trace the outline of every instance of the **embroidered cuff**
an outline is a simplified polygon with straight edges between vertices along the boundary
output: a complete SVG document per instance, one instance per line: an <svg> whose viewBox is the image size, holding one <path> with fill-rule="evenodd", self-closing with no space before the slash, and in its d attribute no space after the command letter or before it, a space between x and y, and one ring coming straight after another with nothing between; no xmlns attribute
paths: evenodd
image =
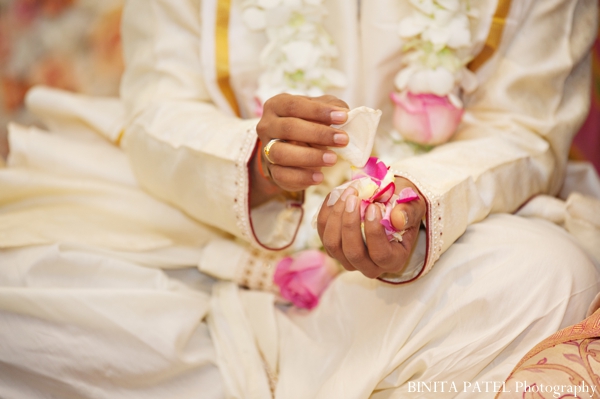
<svg viewBox="0 0 600 399"><path fill-rule="evenodd" d="M256 148L258 139L255 124L246 131L245 138L236 163L236 191L233 208L236 216L236 222L242 236L257 248L269 250L281 250L290 246L293 242L303 216L302 197L296 198L292 196L276 198L254 209L250 209L250 191L252 187L250 177L250 163Z"/></svg>
<svg viewBox="0 0 600 399"><path fill-rule="evenodd" d="M278 293L278 289L273 282L273 277L276 265L281 256L272 252L261 251L254 248L245 243L224 239L217 239L209 242L203 250L202 256L198 266L199 270L217 279L236 282L239 285L252 289Z"/></svg>
<svg viewBox="0 0 600 399"><path fill-rule="evenodd" d="M406 283L421 277L430 271L434 264L439 258L443 251L443 235L444 223L440 197L432 192L429 188L409 174L394 170L394 175L408 180L416 186L425 199L427 207L426 228L425 232L421 229L416 247L409 261L409 264L405 270L398 274L384 274L379 279L388 283L397 284Z"/></svg>

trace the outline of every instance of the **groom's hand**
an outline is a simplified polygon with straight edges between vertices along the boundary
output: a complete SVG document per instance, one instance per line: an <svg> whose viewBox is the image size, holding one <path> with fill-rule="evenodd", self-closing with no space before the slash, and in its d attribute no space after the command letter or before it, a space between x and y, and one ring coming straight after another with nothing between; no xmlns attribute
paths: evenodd
<svg viewBox="0 0 600 399"><path fill-rule="evenodd" d="M348 105L334 96L325 96L314 98L285 94L281 94L271 98L264 104L262 117L257 126L257 132L263 146L259 153L275 184L285 191L301 191L312 185L320 184L323 180L322 167L333 166L337 161L337 155L333 152L324 148L329 146L340 147L346 146L350 140L344 131L331 127L332 124L343 124L347 119ZM270 141L275 139L284 140L275 142L271 145L268 159L264 158L263 149Z"/></svg>
<svg viewBox="0 0 600 399"><path fill-rule="evenodd" d="M318 216L318 231L324 246L329 255L339 261L347 271L359 270L368 278L377 278L385 273L399 273L405 268L417 239L420 223L426 213L426 204L419 192L419 200L396 205L393 209L391 219L393 226L398 230L406 230L402 242L388 241L384 228L381 224L382 215L379 205L373 203L366 209L364 227L366 244L361 233L360 202L353 187L345 191L340 199L333 206L327 206L327 197ZM396 177L396 193L408 187L418 193L417 188L408 180Z"/></svg>

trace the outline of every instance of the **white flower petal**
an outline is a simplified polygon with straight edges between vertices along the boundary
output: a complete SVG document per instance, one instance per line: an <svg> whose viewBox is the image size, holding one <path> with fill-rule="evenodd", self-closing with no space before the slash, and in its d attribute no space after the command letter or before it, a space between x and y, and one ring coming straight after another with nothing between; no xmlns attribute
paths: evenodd
<svg viewBox="0 0 600 399"><path fill-rule="evenodd" d="M289 8L295 10L301 7L302 5L302 0L283 0L283 4L284 6Z"/></svg>
<svg viewBox="0 0 600 399"><path fill-rule="evenodd" d="M324 69L324 76L332 86L339 88L345 88L347 85L347 80L346 75L342 72L336 69L330 68Z"/></svg>
<svg viewBox="0 0 600 399"><path fill-rule="evenodd" d="M459 0L437 0L438 4L446 9L456 12L460 9L460 4Z"/></svg>
<svg viewBox="0 0 600 399"><path fill-rule="evenodd" d="M310 68L305 71L304 76L304 80L308 82L319 80L324 76L324 70L321 68Z"/></svg>
<svg viewBox="0 0 600 399"><path fill-rule="evenodd" d="M447 29L435 27L431 27L428 31L423 34L423 38L432 42L433 44L443 48L448 42L451 36L451 32Z"/></svg>
<svg viewBox="0 0 600 399"><path fill-rule="evenodd" d="M465 46L469 46L471 42L471 33L469 27L469 19L465 16L461 16L461 17L453 19L448 27L448 28L451 33L448 43L448 47L456 48Z"/></svg>
<svg viewBox="0 0 600 399"><path fill-rule="evenodd" d="M408 84L408 91L417 94L426 93L430 93L429 74L427 70L421 70L413 74Z"/></svg>
<svg viewBox="0 0 600 399"><path fill-rule="evenodd" d="M421 15L417 14L412 16L402 19L399 25L398 32L402 38L406 38L418 35L422 33L428 26L428 19Z"/></svg>
<svg viewBox="0 0 600 399"><path fill-rule="evenodd" d="M245 9L242 14L242 18L247 27L251 30L263 30L266 26L266 18L265 11L255 7L251 7Z"/></svg>
<svg viewBox="0 0 600 399"><path fill-rule="evenodd" d="M396 76L394 82L396 87L399 91L403 91L407 86L414 73L419 69L415 66L411 66L402 69Z"/></svg>
<svg viewBox="0 0 600 399"><path fill-rule="evenodd" d="M291 68L296 70L299 69L303 69L307 67L314 57L315 48L313 44L307 41L294 41L283 45L282 50L290 64Z"/></svg>
<svg viewBox="0 0 600 399"><path fill-rule="evenodd" d="M466 68L461 71L461 77L460 82L461 86L466 93L470 93L476 90L479 84L477 76L473 72Z"/></svg>
<svg viewBox="0 0 600 399"><path fill-rule="evenodd" d="M456 13L452 11L441 8L437 8L434 13L433 17L434 25L441 27L447 26L455 17Z"/></svg>
<svg viewBox="0 0 600 399"><path fill-rule="evenodd" d="M281 0L258 0L257 3L258 6L263 8L266 9L272 8L277 6L280 4Z"/></svg>
<svg viewBox="0 0 600 399"><path fill-rule="evenodd" d="M411 4L412 4L418 9L422 12L428 15L434 14L433 13L436 7L433 1L434 0L410 0Z"/></svg>
<svg viewBox="0 0 600 399"><path fill-rule="evenodd" d="M270 27L278 27L283 25L290 19L291 11L287 7L281 6L276 6L278 7L273 7L265 10L266 20L266 25Z"/></svg>
<svg viewBox="0 0 600 399"><path fill-rule="evenodd" d="M448 98L450 102L454 107L458 109L462 109L464 105L463 104L463 103L459 97L453 93L448 94Z"/></svg>
<svg viewBox="0 0 600 399"><path fill-rule="evenodd" d="M311 87L307 90L306 95L310 97L319 97L324 95L325 94L322 89L312 86L314 87Z"/></svg>
<svg viewBox="0 0 600 399"><path fill-rule="evenodd" d="M431 93L435 94L439 96L445 96L449 94L453 89L455 85L455 76L451 72L444 68L440 67L432 71L428 71L428 76Z"/></svg>

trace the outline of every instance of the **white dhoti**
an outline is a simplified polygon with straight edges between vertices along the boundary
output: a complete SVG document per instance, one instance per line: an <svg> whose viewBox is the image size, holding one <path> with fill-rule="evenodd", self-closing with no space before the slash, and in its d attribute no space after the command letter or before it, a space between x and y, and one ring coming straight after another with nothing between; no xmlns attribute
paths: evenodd
<svg viewBox="0 0 600 399"><path fill-rule="evenodd" d="M518 360L535 344L558 329L581 320L599 288L600 275L591 260L562 229L546 221L500 214L473 225L442 257L430 273L415 282L397 286L367 279L358 273L342 273L326 291L319 306L311 312L274 304L273 294L241 290L232 283L216 281L202 274L195 266L202 253L199 236L206 240L220 236L167 205L159 202L124 178L131 173L118 150L99 139L74 140L78 147L65 150L63 136L47 135L31 141L29 147L14 145L13 167L0 170L0 236L5 238L0 255L0 398L77 398L266 398L274 391L277 398L372 398L429 397L414 391L416 382L455 382L460 391L436 392L435 397L494 397L494 392L463 391L465 382L504 380ZM33 165L26 157L44 151L53 163ZM11 140L22 143L24 135L39 133L13 127ZM78 220L71 215L88 218L85 230L72 231ZM96 157L82 156L87 147ZM107 173L106 162L114 169Z"/></svg>
<svg viewBox="0 0 600 399"><path fill-rule="evenodd" d="M352 84L334 94L353 107L364 105L384 111L376 139L376 151L397 173L414 183L428 203L426 222L428 252L418 267L392 281L418 280L397 286L367 279L358 273L342 273L326 291L319 306L310 313L276 303L273 294L240 289L232 282L211 280L199 270L230 278L242 251L216 250L238 241L277 248L288 246L299 220L299 206L277 209L278 204L250 209L248 164L257 146L255 100L267 34L250 30L243 22L248 1L184 0L132 0L124 10L123 41L127 68L122 81L121 101L91 99L40 89L29 94L29 106L57 135L13 126L8 167L0 170L0 398L175 398L328 399L424 397L494 397L493 389L464 390L465 383L502 382L528 349L558 329L581 320L599 288L599 274L590 257L563 230L545 221L508 215L534 195L559 193L563 180L569 143L587 111L589 78L588 49L595 37L595 2L562 0L503 2L492 0L472 2L476 21L466 54L478 55L490 36L497 51L475 74L481 88L464 97L465 115L452 141L418 157L400 157L392 127L394 77L404 67L406 44L398 35L398 25L414 1L383 0L375 2L324 0L328 14L325 24L340 51L335 63ZM600 223L585 225L587 212L577 209L579 223L562 218L589 240ZM553 42L553 51L542 51L539 42ZM417 383L429 384L437 393L421 389Z"/></svg>

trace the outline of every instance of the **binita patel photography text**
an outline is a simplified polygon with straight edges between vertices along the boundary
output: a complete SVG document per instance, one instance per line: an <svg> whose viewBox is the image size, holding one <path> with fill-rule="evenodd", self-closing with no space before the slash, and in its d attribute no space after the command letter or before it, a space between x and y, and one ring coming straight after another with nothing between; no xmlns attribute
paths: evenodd
<svg viewBox="0 0 600 399"><path fill-rule="evenodd" d="M465 382L461 383L446 381L438 381L434 382L409 382L408 387L408 392L413 393L442 393L453 392L458 393L462 392L467 393L532 393L546 394L542 397L553 398L558 398L566 394L570 394L574 397L589 398L594 397L598 390L597 386L588 384L582 382L578 385L568 385L537 383L529 383L526 381L503 382L495 381Z"/></svg>

